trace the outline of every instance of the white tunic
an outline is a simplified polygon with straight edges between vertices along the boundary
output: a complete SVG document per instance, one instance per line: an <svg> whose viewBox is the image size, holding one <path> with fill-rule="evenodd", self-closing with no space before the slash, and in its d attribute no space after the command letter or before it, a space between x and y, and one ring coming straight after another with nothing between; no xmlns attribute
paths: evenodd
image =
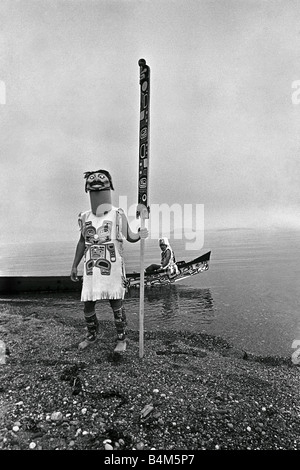
<svg viewBox="0 0 300 470"><path fill-rule="evenodd" d="M85 247L83 281L81 296L81 301L92 301L104 299L124 299L126 288L126 278L124 261L123 256L123 245L122 224L121 216L122 210L113 207L108 213L102 216L95 216L91 210L79 214L78 220L81 232L85 240Z"/></svg>

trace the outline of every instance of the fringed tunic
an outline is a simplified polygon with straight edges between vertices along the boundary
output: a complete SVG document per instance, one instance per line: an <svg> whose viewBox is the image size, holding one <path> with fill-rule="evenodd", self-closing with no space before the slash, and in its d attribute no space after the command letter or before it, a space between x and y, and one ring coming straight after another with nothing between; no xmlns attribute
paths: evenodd
<svg viewBox="0 0 300 470"><path fill-rule="evenodd" d="M104 299L123 299L125 295L126 285L126 278L124 261L123 256L123 245L122 224L121 214L122 210L112 206L111 210L102 216L95 216L91 210L79 214L78 222L85 241L83 282L81 296L81 301L94 301Z"/></svg>

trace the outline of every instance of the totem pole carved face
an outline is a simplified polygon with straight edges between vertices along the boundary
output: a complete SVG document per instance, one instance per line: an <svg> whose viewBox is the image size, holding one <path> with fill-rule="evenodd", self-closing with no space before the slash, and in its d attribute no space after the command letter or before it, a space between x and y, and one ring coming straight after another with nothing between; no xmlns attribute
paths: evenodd
<svg viewBox="0 0 300 470"><path fill-rule="evenodd" d="M113 187L112 180L111 176L109 172L105 170L99 170L95 171L87 172L83 175L86 180L85 186L85 190L86 192L91 191L100 191L114 189Z"/></svg>

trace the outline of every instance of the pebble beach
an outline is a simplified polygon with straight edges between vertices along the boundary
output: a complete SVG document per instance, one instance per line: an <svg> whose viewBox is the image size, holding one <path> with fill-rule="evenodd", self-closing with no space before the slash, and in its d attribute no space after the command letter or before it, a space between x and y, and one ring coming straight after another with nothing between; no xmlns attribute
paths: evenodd
<svg viewBox="0 0 300 470"><path fill-rule="evenodd" d="M77 344L85 335L84 320L65 318L56 312L47 320L35 309L24 309L20 306L2 305L0 311L0 337L5 347L0 366L0 450L97 450L119 452L125 451L260 450L300 450L300 433L299 366L291 361L291 357L257 356L235 348L222 338L199 333L171 331L158 332L144 331L144 356L140 358L139 331L128 330L127 351L121 354L114 354L115 334L113 322L100 320L101 332L98 342L85 351L78 351Z"/></svg>

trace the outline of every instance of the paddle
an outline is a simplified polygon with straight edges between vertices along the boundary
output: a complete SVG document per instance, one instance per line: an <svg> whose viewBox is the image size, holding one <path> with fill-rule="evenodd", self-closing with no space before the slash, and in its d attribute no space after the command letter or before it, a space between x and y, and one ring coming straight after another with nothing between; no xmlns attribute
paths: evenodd
<svg viewBox="0 0 300 470"><path fill-rule="evenodd" d="M145 220L149 218L148 193L149 165L149 133L150 115L149 111L150 97L150 68L146 65L146 61L144 59L140 59L138 63L140 70L140 116L139 139L139 162L138 185L138 202L136 214L137 218L141 217L141 229L145 228ZM139 317L139 356L141 359L144 355L144 263L145 239L140 239L140 294Z"/></svg>

